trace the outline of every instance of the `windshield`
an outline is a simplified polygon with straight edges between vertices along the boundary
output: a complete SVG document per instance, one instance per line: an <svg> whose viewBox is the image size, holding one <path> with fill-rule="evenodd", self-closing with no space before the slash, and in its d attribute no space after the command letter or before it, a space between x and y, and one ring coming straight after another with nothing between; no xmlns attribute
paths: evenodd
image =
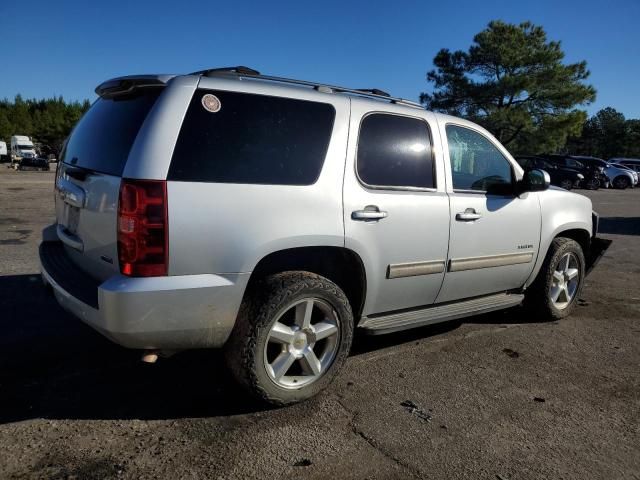
<svg viewBox="0 0 640 480"><path fill-rule="evenodd" d="M32 150L34 149L33 145L18 145L18 149L23 150Z"/></svg>

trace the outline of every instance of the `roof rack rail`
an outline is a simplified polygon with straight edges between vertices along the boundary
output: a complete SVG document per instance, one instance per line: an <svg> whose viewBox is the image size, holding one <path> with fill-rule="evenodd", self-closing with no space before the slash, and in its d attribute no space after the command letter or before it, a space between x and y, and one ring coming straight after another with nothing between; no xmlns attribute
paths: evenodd
<svg viewBox="0 0 640 480"><path fill-rule="evenodd" d="M377 89L354 89L307 81L274 76L262 75L257 70L244 66L237 66L235 67L228 67L207 69L191 73L191 75L195 75L214 76L222 74L235 74L238 76L273 82L299 85L311 87L319 91L326 93L345 93L383 100L393 103L406 105L422 109L425 108L419 103L391 96L387 92Z"/></svg>
<svg viewBox="0 0 640 480"><path fill-rule="evenodd" d="M374 94L379 96L390 97L390 94L384 91L379 89L374 88L372 89L354 89L360 92Z"/></svg>
<svg viewBox="0 0 640 480"><path fill-rule="evenodd" d="M202 70L190 73L190 75L206 75L218 73L236 73L242 75L260 76L260 72L254 69L244 66L236 66L232 67L221 67L209 69Z"/></svg>

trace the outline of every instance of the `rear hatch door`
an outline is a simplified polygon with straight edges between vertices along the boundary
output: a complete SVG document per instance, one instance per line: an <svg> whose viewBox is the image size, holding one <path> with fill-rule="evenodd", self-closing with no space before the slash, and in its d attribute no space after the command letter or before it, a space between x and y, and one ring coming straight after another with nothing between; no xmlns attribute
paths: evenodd
<svg viewBox="0 0 640 480"><path fill-rule="evenodd" d="M117 216L118 198L121 179L131 148L144 121L162 91L157 85L151 88L133 88L119 94L113 89L111 93L98 99L77 124L63 149L56 179L56 203L57 233L71 259L80 268L99 280L104 280L119 271L117 245Z"/></svg>

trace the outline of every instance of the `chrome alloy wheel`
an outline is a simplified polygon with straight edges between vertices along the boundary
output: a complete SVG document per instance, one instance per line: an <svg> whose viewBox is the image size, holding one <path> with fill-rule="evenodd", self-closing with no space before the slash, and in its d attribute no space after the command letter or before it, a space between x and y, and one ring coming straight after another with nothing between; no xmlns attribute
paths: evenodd
<svg viewBox="0 0 640 480"><path fill-rule="evenodd" d="M318 298L305 298L283 309L270 329L264 349L264 361L269 378L280 387L290 389L305 386L320 378L332 364L339 348L340 332L340 321L336 312L327 302Z"/></svg>
<svg viewBox="0 0 640 480"><path fill-rule="evenodd" d="M569 252L562 256L553 273L552 285L549 291L549 297L556 308L560 310L564 309L572 302L579 284L580 278L580 269L577 256L573 253Z"/></svg>

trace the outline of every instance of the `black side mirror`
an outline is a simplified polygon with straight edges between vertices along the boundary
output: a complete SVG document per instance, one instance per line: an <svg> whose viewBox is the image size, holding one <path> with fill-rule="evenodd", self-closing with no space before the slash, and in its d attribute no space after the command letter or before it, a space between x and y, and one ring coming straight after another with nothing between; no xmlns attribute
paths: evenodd
<svg viewBox="0 0 640 480"><path fill-rule="evenodd" d="M543 191L548 189L550 185L550 176L546 171L539 169L533 169L525 172L520 184L519 192L526 192Z"/></svg>

